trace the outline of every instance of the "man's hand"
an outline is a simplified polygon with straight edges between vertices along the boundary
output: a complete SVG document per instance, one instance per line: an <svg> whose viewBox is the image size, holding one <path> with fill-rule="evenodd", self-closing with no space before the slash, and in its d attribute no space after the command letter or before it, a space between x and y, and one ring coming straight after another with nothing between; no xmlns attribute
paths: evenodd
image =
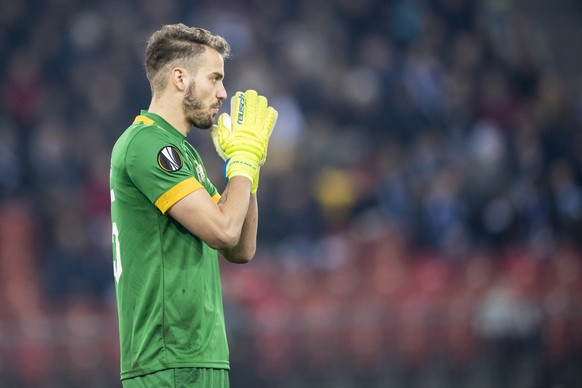
<svg viewBox="0 0 582 388"><path fill-rule="evenodd" d="M252 194L256 193L258 185L260 167L266 162L268 143L279 113L272 107L268 106L268 100L253 90L249 90L244 93L238 91L231 99L231 115L224 113L220 115L217 125L213 126L211 134L216 151L225 162L225 174L227 178L239 175L245 176L252 181Z"/></svg>

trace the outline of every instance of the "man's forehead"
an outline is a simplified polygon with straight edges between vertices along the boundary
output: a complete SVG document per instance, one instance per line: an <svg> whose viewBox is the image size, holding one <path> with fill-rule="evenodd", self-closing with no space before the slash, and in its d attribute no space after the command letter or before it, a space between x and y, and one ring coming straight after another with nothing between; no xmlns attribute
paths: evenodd
<svg viewBox="0 0 582 388"><path fill-rule="evenodd" d="M218 73L223 76L224 74L224 59L222 55L218 52L210 47L206 47L204 54L200 56L200 60L199 67L204 73Z"/></svg>

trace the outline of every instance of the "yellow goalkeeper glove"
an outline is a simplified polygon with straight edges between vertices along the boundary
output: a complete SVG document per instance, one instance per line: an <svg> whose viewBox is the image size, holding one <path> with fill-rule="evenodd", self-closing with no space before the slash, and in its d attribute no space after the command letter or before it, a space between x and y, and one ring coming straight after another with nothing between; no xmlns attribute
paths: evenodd
<svg viewBox="0 0 582 388"><path fill-rule="evenodd" d="M214 145L217 152L225 162L225 177L230 178L239 175L248 177L252 182L251 192L255 194L258 188L259 168L266 162L268 142L277 119L278 113L274 108L268 106L268 100L253 90L249 90L244 93L238 91L231 99L231 116L224 112L220 115L217 125L213 126L211 134ZM236 118L233 122L231 117Z"/></svg>

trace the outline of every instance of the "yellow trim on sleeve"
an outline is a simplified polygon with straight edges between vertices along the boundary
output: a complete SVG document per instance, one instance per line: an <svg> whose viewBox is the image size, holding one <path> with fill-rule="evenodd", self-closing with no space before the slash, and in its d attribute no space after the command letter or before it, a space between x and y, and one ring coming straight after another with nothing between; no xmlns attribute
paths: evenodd
<svg viewBox="0 0 582 388"><path fill-rule="evenodd" d="M191 177L184 180L180 182L171 188L163 194L156 200L155 205L164 215L170 207L183 198L187 195L203 187L195 178Z"/></svg>
<svg viewBox="0 0 582 388"><path fill-rule="evenodd" d="M216 194L212 196L212 199L217 205L221 197L221 195L217 192Z"/></svg>
<svg viewBox="0 0 582 388"><path fill-rule="evenodd" d="M154 124L154 120L147 117L143 115L138 115L135 119L133 123L134 124L141 122L145 124L146 125L152 125Z"/></svg>

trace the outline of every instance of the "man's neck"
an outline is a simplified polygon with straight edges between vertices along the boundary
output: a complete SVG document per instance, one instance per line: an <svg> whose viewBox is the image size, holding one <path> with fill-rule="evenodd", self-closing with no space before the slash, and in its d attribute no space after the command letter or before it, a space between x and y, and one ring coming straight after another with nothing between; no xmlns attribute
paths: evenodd
<svg viewBox="0 0 582 388"><path fill-rule="evenodd" d="M191 128L190 124L186 121L180 104L172 103L163 99L152 99L152 100L148 109L148 112L156 114L161 117L165 120L176 129L186 137Z"/></svg>

